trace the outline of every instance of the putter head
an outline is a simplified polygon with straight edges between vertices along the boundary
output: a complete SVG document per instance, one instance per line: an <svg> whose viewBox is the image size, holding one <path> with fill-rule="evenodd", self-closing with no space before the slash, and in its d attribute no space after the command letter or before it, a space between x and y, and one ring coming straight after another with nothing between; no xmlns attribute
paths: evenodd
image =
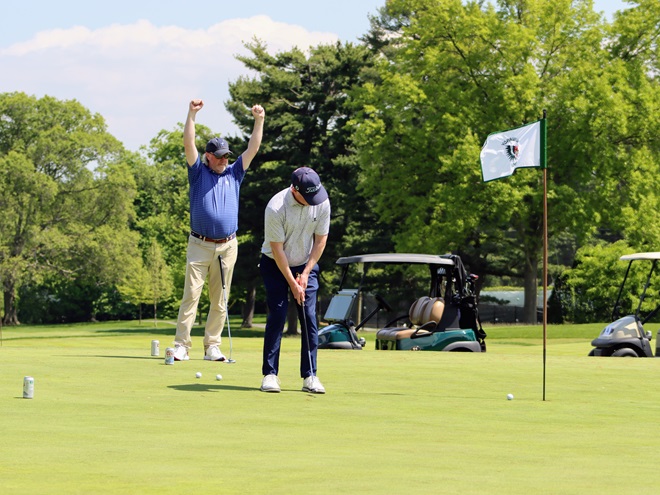
<svg viewBox="0 0 660 495"><path fill-rule="evenodd" d="M236 360L229 358L231 359L227 359L226 362L228 364L232 364L236 363Z"/></svg>

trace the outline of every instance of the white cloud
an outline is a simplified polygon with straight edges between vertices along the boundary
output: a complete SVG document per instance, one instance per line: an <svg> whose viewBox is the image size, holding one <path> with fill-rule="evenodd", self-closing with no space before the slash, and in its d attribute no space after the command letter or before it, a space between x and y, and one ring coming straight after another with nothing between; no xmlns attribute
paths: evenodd
<svg viewBox="0 0 660 495"><path fill-rule="evenodd" d="M196 120L222 135L238 133L224 107L224 102L229 98L228 83L247 73L247 69L235 59L235 55L248 53L242 44L256 37L267 44L270 54L296 47L304 49L323 43L335 43L338 38L334 33L310 32L299 26L277 22L261 14L250 18L226 20L204 29L190 30L175 26L158 27L145 20L126 25L114 24L93 30L81 26L40 32L31 39L0 50L0 64L3 74L0 83L0 92L20 91L39 96L50 95L60 99L76 99L92 111L100 113L106 120L110 132L124 143L127 148L135 150L146 144L162 129L171 129L185 118L189 100L193 98L204 98L206 105Z"/></svg>

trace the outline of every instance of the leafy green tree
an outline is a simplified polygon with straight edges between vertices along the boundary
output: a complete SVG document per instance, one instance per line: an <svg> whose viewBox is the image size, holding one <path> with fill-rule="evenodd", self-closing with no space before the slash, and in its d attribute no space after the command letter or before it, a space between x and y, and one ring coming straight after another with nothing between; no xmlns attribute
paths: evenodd
<svg viewBox="0 0 660 495"><path fill-rule="evenodd" d="M138 306L138 314L140 325L142 322L142 305L150 303L154 300L152 293L150 274L142 262L141 258L136 258L134 265L125 278L117 287L122 298L131 304Z"/></svg>
<svg viewBox="0 0 660 495"><path fill-rule="evenodd" d="M173 286L169 268L163 257L161 248L155 240L152 240L147 253L147 258L145 264L149 275L150 289L154 311L154 325L157 325L157 311L158 303L170 296L173 291Z"/></svg>
<svg viewBox="0 0 660 495"><path fill-rule="evenodd" d="M132 202L136 186L129 170L121 161L121 144L108 133L101 115L91 113L76 101L59 101L50 97L36 98L20 93L0 93L0 206L3 212L0 222L0 275L4 296L4 324L17 324L18 290L24 284L35 284L57 277L61 284L73 281L85 291L87 304L86 318L94 318L97 302L123 275L123 262L134 250L136 239L128 230L128 222L133 214Z"/></svg>
<svg viewBox="0 0 660 495"><path fill-rule="evenodd" d="M610 82L615 90L606 100L608 107L621 102L619 114L612 116L609 126L615 129L608 137L614 140L613 147L617 154L614 159L619 164L613 171L615 178L611 192L613 200L606 205L621 214L613 220L615 230L623 231L623 237L640 251L656 251L660 245L660 199L658 183L660 178L660 138L658 134L660 127L660 46L659 42L660 24L660 2L653 0L637 0L637 6L616 14L613 22L607 29L608 51L612 65L617 72ZM607 134L600 130L599 135Z"/></svg>
<svg viewBox="0 0 660 495"><path fill-rule="evenodd" d="M561 286L558 294L565 319L577 323L610 321L624 275L628 267L628 262L620 261L621 256L635 252L625 241L618 241L610 244L600 243L580 248L577 253L574 267L564 272L561 277ZM619 316L634 313L639 305L642 292L651 266L651 262L633 262L619 303ZM656 271L641 308L644 315L656 308L660 286L660 274Z"/></svg>
<svg viewBox="0 0 660 495"><path fill-rule="evenodd" d="M542 248L542 176L539 170L521 170L508 179L483 184L479 166L479 152L486 135L539 119L543 108L549 109L548 131L550 238L564 240L568 234L580 246L596 235L608 234L611 238L635 237L637 246L657 240L657 215L652 214L653 229L638 229L643 220L630 223L639 206L656 207L658 178L657 132L660 97L653 68L653 30L658 27L657 2L640 2L640 13L618 19L612 28L594 13L591 0L524 1L499 0L496 5L479 1L390 0L365 38L381 55L378 67L381 85L365 84L356 97L361 108L352 122L362 170L360 186L364 194L372 196L379 219L396 227L394 238L398 250L458 252L483 281L489 276L515 276L525 280L525 321L536 322L536 295ZM637 51L626 47L630 44L647 47L643 62L631 63L620 55ZM623 34L624 19L645 35Z"/></svg>
<svg viewBox="0 0 660 495"><path fill-rule="evenodd" d="M157 325L158 311L158 303L168 299L174 291L174 286L170 269L165 260L162 249L156 240L152 238L143 255L131 260L132 266L126 277L117 288L123 298L129 302L139 307L140 321L142 323L142 304L153 303L154 319L154 325Z"/></svg>

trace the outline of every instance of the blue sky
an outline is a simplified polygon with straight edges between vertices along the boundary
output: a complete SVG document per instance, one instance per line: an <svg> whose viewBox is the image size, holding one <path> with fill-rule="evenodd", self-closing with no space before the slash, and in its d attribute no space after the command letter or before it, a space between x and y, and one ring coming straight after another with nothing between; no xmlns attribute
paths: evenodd
<svg viewBox="0 0 660 495"><path fill-rule="evenodd" d="M186 117L188 101L193 98L204 98L205 106L196 119L220 134L236 134L236 130L223 104L228 98L227 83L247 73L233 55L246 52L241 43L255 36L265 41L271 52L287 50L294 46L305 48L339 40L355 42L369 29L368 16L384 5L385 0L246 0L240 1L210 0L187 1L169 0L113 0L102 2L71 0L23 0L4 7L0 20L0 92L21 91L40 97L47 94L60 99L76 99L89 109L102 115L108 124L108 130L133 151L146 144L162 129L172 129ZM625 0L594 0L594 8L611 18L612 12L626 7Z"/></svg>
<svg viewBox="0 0 660 495"><path fill-rule="evenodd" d="M203 28L221 21L236 18L246 18L262 14L269 16L274 21L301 26L310 31L332 32L343 40L354 41L369 29L367 14L374 13L384 4L386 0L335 0L329 1L307 0L197 0L191 1L169 0L112 0L103 2L72 0L25 0L12 3L11 9L4 8L0 17L0 46L5 47L17 41L24 41L39 31L56 28L68 28L79 25L95 29L115 23L129 24L141 19L147 19L157 26L174 25L190 29Z"/></svg>

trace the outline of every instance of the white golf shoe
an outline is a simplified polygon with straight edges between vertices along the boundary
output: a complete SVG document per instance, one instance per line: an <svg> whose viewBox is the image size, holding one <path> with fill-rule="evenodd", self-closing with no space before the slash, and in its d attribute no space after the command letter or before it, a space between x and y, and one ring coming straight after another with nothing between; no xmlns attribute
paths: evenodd
<svg viewBox="0 0 660 495"><path fill-rule="evenodd" d="M325 394L325 389L319 379L314 375L304 378L303 384L302 391L311 393L320 394Z"/></svg>
<svg viewBox="0 0 660 495"><path fill-rule="evenodd" d="M185 361L189 360L188 349L184 346L179 344L175 344L174 353L174 360L177 361Z"/></svg>
<svg viewBox="0 0 660 495"><path fill-rule="evenodd" d="M226 361L226 357L221 352L217 345L212 345L208 347L205 353L204 360L217 361Z"/></svg>
<svg viewBox="0 0 660 495"><path fill-rule="evenodd" d="M281 390L280 385L280 381L277 375L271 374L264 376L261 386L260 390L266 392L270 392L279 393Z"/></svg>

